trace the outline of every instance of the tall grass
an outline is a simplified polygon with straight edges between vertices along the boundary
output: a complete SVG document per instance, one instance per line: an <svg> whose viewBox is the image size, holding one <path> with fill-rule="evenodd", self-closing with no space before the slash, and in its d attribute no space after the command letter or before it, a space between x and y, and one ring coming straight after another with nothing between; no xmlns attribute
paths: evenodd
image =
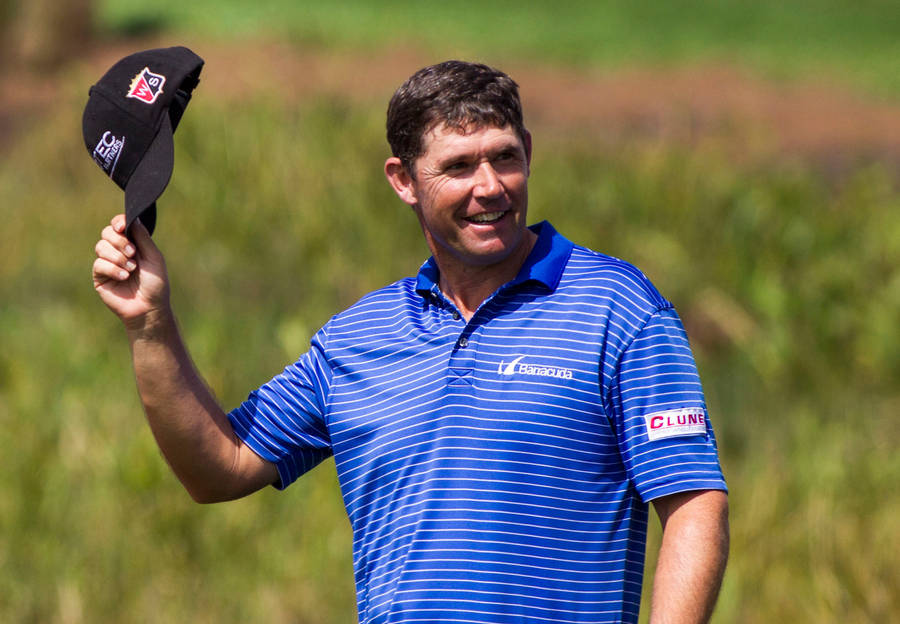
<svg viewBox="0 0 900 624"><path fill-rule="evenodd" d="M730 160L719 146L644 145L609 152L570 136L552 136L535 127L536 153L531 185L532 221L547 218L572 239L639 264L681 311L693 340L732 493L733 551L716 622L888 622L900 609L896 586L899 457L896 452L900 347L900 198L895 181L875 165L859 168L837 185L800 163ZM207 508L192 504L165 467L139 411L123 331L91 291L89 272L98 231L121 206L121 195L89 160L77 132L83 89L60 94L62 110L12 146L0 168L0 434L4 470L0 485L0 620L14 622L278 622L343 623L355 620L349 532L331 463L318 468L282 494L267 490L242 501ZM227 109L200 91L176 137L177 163L174 179L161 202L156 240L167 256L176 308L195 359L224 406L233 405L299 354L309 337L328 317L370 289L414 272L427 253L414 218L383 181L383 114L337 98L290 108L267 100Z"/></svg>

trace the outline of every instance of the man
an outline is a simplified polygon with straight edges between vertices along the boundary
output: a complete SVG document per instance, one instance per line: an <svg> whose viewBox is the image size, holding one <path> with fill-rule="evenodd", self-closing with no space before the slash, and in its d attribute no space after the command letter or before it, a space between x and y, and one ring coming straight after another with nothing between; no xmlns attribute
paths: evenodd
<svg viewBox="0 0 900 624"><path fill-rule="evenodd" d="M393 154L384 165L389 184L418 217L432 255L417 274L368 295L329 321L314 337L308 352L228 414L222 411L190 361L170 308L164 259L140 223L129 243L121 214L102 233L93 270L96 291L127 327L140 394L151 428L173 470L197 502L236 499L270 484L281 489L332 453L354 536L354 564L360 622L637 622L649 501L653 502L664 529L651 606L653 622L701 622L709 619L725 566L728 539L726 494L700 384L682 326L670 305L634 266L569 243L546 222L527 228L527 188L533 144L523 122L516 84L507 75L482 65L450 61L418 71L395 93L388 110L388 137Z"/></svg>

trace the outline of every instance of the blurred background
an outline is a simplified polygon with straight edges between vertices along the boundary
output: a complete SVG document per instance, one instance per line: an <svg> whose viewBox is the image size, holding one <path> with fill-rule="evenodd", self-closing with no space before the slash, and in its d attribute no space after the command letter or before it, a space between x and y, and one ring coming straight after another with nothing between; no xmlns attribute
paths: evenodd
<svg viewBox="0 0 900 624"><path fill-rule="evenodd" d="M0 622L241 622L345 623L356 621L349 528L330 461L282 493L268 490L238 502L213 506L194 505L164 464L140 413L124 331L91 291L90 268L99 231L122 206L122 194L90 160L80 132L88 88L120 57L146 48L185 44L206 60L200 85L176 136L176 172L160 203L156 239L168 258L176 310L197 364L226 408L301 354L314 330L365 292L415 272L427 252L414 218L383 180L384 112L392 90L420 66L454 57L482 61L508 71L520 85L535 148L531 189L531 220L550 219L568 238L639 265L682 314L695 350L731 491L732 554L714 622L890 622L899 616L900 424L900 6L894 1L674 0L666 3L422 1L168 0L6 0L0 4L0 571ZM655 519L650 529L647 586L651 581L659 528Z"/></svg>

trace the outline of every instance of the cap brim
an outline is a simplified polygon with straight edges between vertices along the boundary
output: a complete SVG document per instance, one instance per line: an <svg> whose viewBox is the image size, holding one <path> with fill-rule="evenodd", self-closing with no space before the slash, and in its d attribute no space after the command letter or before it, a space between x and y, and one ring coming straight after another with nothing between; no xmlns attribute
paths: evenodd
<svg viewBox="0 0 900 624"><path fill-rule="evenodd" d="M174 150L173 131L168 114L163 113L160 128L150 146L131 176L125 188L126 232L138 216L151 235L155 227L156 215L155 201L160 197L170 181L174 165Z"/></svg>

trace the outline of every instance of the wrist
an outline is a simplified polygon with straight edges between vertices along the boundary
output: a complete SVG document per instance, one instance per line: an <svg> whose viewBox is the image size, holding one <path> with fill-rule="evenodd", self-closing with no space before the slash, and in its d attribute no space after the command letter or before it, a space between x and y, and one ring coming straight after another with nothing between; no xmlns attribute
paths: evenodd
<svg viewBox="0 0 900 624"><path fill-rule="evenodd" d="M151 310L141 316L123 320L129 339L132 343L139 341L157 341L164 340L177 331L174 314L169 305Z"/></svg>

